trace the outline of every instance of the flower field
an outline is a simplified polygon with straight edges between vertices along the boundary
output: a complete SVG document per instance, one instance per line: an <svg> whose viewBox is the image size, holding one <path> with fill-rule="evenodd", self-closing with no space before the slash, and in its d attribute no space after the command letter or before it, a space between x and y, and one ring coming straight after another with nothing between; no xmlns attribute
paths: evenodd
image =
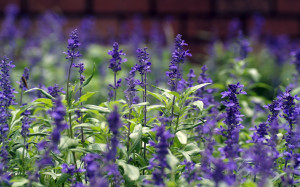
<svg viewBox="0 0 300 187"><path fill-rule="evenodd" d="M37 32L33 34L26 26L30 25L29 20L21 19L18 24L14 24L17 10L12 6L8 8L0 33L1 50L0 81L0 186L52 186L72 187L163 186L173 187L190 186L218 187L231 186L254 187L283 187L300 185L300 108L299 97L300 51L297 43L285 36L262 36L260 30L260 17L255 18L257 23L249 35L243 34L236 21L232 22L230 34L225 40L215 40L209 45L208 53L201 65L189 62L191 57L196 58L198 54L191 54L184 35L170 35L161 33L154 29L149 41L137 32L133 35L99 41L92 31L93 20L87 19L69 34L68 38L64 37L62 25L64 21L60 16L52 13L46 13L35 24Z"/></svg>

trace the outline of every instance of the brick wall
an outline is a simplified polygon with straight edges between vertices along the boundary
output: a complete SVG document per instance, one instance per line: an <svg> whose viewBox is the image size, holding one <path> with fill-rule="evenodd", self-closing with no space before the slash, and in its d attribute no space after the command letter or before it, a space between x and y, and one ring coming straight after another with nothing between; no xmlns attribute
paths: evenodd
<svg viewBox="0 0 300 187"><path fill-rule="evenodd" d="M121 29L120 23L125 22L132 23L133 18L138 14L142 17L144 21L142 25L148 34L152 23L157 21L164 26L166 17L172 15L172 26L175 33L181 33L195 52L201 50L201 46L206 46L204 42L208 42L204 38L208 36L211 31L218 34L221 38L227 35L229 22L234 18L240 18L244 32L248 33L253 24L252 17L255 12L265 17L265 24L263 28L263 33L268 34L287 34L293 37L300 37L300 0L0 0L0 19L4 16L4 8L7 4L14 3L18 5L21 11L20 16L27 15L34 19L41 13L49 9L63 14L70 19L70 26L76 25L85 15L91 15L95 17L98 28L104 35L109 33L104 29L111 26L115 32Z"/></svg>

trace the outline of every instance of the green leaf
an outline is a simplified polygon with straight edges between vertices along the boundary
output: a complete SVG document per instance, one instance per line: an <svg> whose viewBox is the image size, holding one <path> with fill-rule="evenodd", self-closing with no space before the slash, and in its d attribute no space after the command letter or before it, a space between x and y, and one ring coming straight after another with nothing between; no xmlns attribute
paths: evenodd
<svg viewBox="0 0 300 187"><path fill-rule="evenodd" d="M142 136L142 126L143 125L139 124L135 126L133 133L130 134L130 138L133 140L133 144L131 145L129 150L128 155L130 155L138 144L140 143Z"/></svg>
<svg viewBox="0 0 300 187"><path fill-rule="evenodd" d="M187 97L192 94L199 89L207 85L212 84L210 83L204 83L199 85L198 85L188 88L183 94L184 97Z"/></svg>
<svg viewBox="0 0 300 187"><path fill-rule="evenodd" d="M49 107L52 107L53 105L53 103L51 99L43 98L39 98L34 101L37 102L45 104Z"/></svg>
<svg viewBox="0 0 300 187"><path fill-rule="evenodd" d="M167 156L167 161L168 165L173 169L171 170L174 170L179 162L179 161L169 150L169 154Z"/></svg>
<svg viewBox="0 0 300 187"><path fill-rule="evenodd" d="M118 160L116 161L118 166L122 167L124 171L124 175L130 179L131 181L135 181L139 179L140 175L139 169L135 166L128 164L123 160Z"/></svg>
<svg viewBox="0 0 300 187"><path fill-rule="evenodd" d="M11 187L18 187L23 186L29 182L29 180L25 178L21 177L15 177L9 181L14 184L11 185L13 186Z"/></svg>
<svg viewBox="0 0 300 187"><path fill-rule="evenodd" d="M78 144L78 140L72 139L68 137L64 136L63 138L62 136L60 143L58 147L62 150L66 150L72 148L76 148L76 147Z"/></svg>
<svg viewBox="0 0 300 187"><path fill-rule="evenodd" d="M84 107L90 109L95 110L99 112L106 113L110 113L111 111L107 108L99 106L93 105L84 105Z"/></svg>
<svg viewBox="0 0 300 187"><path fill-rule="evenodd" d="M192 156L196 154L199 154L201 151L198 146L194 143L190 143L186 145L183 150L189 155Z"/></svg>
<svg viewBox="0 0 300 187"><path fill-rule="evenodd" d="M87 92L87 93L81 96L79 102L80 103L86 101L96 93L94 92Z"/></svg>
<svg viewBox="0 0 300 187"><path fill-rule="evenodd" d="M95 71L95 64L94 62L93 72L91 76L86 79L80 87L81 88L82 88L88 85L92 79L94 75Z"/></svg>
<svg viewBox="0 0 300 187"><path fill-rule="evenodd" d="M203 110L203 102L199 100L195 101L191 104L195 106L201 111Z"/></svg>
<svg viewBox="0 0 300 187"><path fill-rule="evenodd" d="M187 144L187 135L181 131L180 131L176 133L176 135L178 139L181 144Z"/></svg>
<svg viewBox="0 0 300 187"><path fill-rule="evenodd" d="M52 179L56 180L58 177L58 175L56 173L52 172L46 172L42 173L45 175L49 175L53 178Z"/></svg>
<svg viewBox="0 0 300 187"><path fill-rule="evenodd" d="M160 101L161 103L166 105L167 104L167 100L163 95L156 93L152 93L154 92L147 91L147 95L148 94L154 97Z"/></svg>
<svg viewBox="0 0 300 187"><path fill-rule="evenodd" d="M66 182L71 176L70 174L64 173L60 176L60 177L56 183L57 187L58 186Z"/></svg>
<svg viewBox="0 0 300 187"><path fill-rule="evenodd" d="M44 90L40 88L33 88L31 89L30 89L24 92L24 94L32 91L37 90L39 91L48 98L54 100L52 99L56 99L53 97L48 93Z"/></svg>
<svg viewBox="0 0 300 187"><path fill-rule="evenodd" d="M163 105L151 105L147 107L147 110L148 112L152 110L158 110L166 107Z"/></svg>

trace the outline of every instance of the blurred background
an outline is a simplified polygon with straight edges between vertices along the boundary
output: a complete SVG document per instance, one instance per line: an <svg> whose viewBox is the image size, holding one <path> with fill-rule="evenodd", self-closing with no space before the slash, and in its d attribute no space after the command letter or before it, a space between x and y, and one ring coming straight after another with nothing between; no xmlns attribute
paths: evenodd
<svg viewBox="0 0 300 187"><path fill-rule="evenodd" d="M109 43L113 40L121 41L129 37L132 32L138 35L142 35L144 39L151 39L151 35L156 30L160 33L167 33L173 37L178 33L182 34L187 42L192 53L199 54L207 53L207 44L214 39L219 38L223 39L232 34L233 27L240 27L245 34L250 34L253 30L255 22L255 16L261 16L264 20L259 20L262 27L262 34L270 34L279 35L284 34L294 38L300 36L300 1L298 0L107 0L0 0L0 23L4 28L3 23L5 18L7 5L11 4L15 4L18 9L15 13L16 19L21 24L25 24L23 19L27 18L34 23L26 27L34 30L33 26L41 17L50 11L58 15L62 20L56 24L61 24L66 34L72 29L80 26L89 28L95 37L103 42ZM237 23L238 25L231 24L235 18ZM198 61L194 57L193 60Z"/></svg>
<svg viewBox="0 0 300 187"><path fill-rule="evenodd" d="M65 79L68 63L63 52L67 50L67 42L70 32L77 27L79 32L80 50L83 55L80 60L84 62L86 67L85 76L92 74L95 63L95 77L86 90L97 91L98 98L102 98L98 102L106 100L108 87L113 78L108 66L110 57L107 53L112 47L113 42L118 42L126 54L127 62L122 65L123 70L117 76L125 79L130 69L136 62L135 52L138 47L148 47L152 64L152 72L149 79L149 84L168 87L165 73L168 69L173 48L175 36L179 33L188 45L185 49L190 49L192 57L188 58L189 63L183 66L183 78L188 80L191 75L189 68L193 68L196 75L195 80L200 73L202 65L207 64L209 74L215 82L214 86L222 91L226 88L226 84L240 82L246 86L250 85L254 94L259 93L270 99L275 95L274 89L278 89L280 85L288 86L297 81L300 70L300 60L293 60L293 54L298 50L299 44L298 39L300 35L300 0L294 0L0 0L0 56L6 55L17 65L13 73L14 83L19 81L25 67L29 68L30 75L29 86L45 88L57 84L61 87L65 87ZM73 79L75 82L77 74L73 73ZM123 91L127 82L123 81Z"/></svg>

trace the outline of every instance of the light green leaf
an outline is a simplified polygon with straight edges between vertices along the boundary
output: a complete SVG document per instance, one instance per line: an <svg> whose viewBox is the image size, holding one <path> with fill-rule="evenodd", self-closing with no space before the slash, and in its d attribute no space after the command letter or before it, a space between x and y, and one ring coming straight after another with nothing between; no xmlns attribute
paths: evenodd
<svg viewBox="0 0 300 187"><path fill-rule="evenodd" d="M24 94L35 90L42 91L40 92L48 98L54 100L52 99L56 99L53 97L48 93L44 90L40 88L33 88L31 89L30 89L24 92Z"/></svg>
<svg viewBox="0 0 300 187"><path fill-rule="evenodd" d="M80 103L86 101L96 93L94 92L87 92L87 93L81 96L79 102Z"/></svg>
<svg viewBox="0 0 300 187"><path fill-rule="evenodd" d="M13 182L12 187L19 187L23 186L29 182L29 180L25 178L21 177L15 177L11 180L10 181L12 184Z"/></svg>
<svg viewBox="0 0 300 187"><path fill-rule="evenodd" d="M79 143L78 144L78 140L72 139L68 137L64 136L63 138L62 136L60 143L58 147L60 148L58 149L64 150L72 148L76 148L76 147Z"/></svg>
<svg viewBox="0 0 300 187"><path fill-rule="evenodd" d="M53 105L53 103L51 99L43 98L39 98L34 101L37 102L45 104L49 107L52 107Z"/></svg>
<svg viewBox="0 0 300 187"><path fill-rule="evenodd" d="M202 83L204 84L197 85L189 88L183 93L184 97L188 97L189 96L199 89L207 85L212 84L210 83Z"/></svg>
<svg viewBox="0 0 300 187"><path fill-rule="evenodd" d="M95 110L99 112L106 113L110 113L111 111L107 108L99 106L93 105L84 105L84 107L90 109Z"/></svg>
<svg viewBox="0 0 300 187"><path fill-rule="evenodd" d="M172 168L172 170L176 169L176 167L179 162L179 161L169 150L169 154L167 156L167 161L168 165Z"/></svg>
<svg viewBox="0 0 300 187"><path fill-rule="evenodd" d="M122 167L124 171L124 175L130 179L131 181L135 181L139 179L140 175L139 169L135 166L128 164L123 160L118 160L116 161L119 166Z"/></svg>
<svg viewBox="0 0 300 187"><path fill-rule="evenodd" d="M203 110L203 102L199 100L195 101L191 104L195 106L201 111Z"/></svg>
<svg viewBox="0 0 300 187"><path fill-rule="evenodd" d="M128 155L130 155L138 144L140 143L142 136L142 126L143 125L139 124L135 126L133 133L130 134L130 138L133 140L133 144L131 145L129 150Z"/></svg>
<svg viewBox="0 0 300 187"><path fill-rule="evenodd" d="M188 154L191 156L196 155L194 154L199 154L201 151L198 146L194 143L190 143L186 145L183 150Z"/></svg>
<svg viewBox="0 0 300 187"><path fill-rule="evenodd" d="M176 133L176 135L178 139L181 144L187 144L187 135L181 131L180 131Z"/></svg>

